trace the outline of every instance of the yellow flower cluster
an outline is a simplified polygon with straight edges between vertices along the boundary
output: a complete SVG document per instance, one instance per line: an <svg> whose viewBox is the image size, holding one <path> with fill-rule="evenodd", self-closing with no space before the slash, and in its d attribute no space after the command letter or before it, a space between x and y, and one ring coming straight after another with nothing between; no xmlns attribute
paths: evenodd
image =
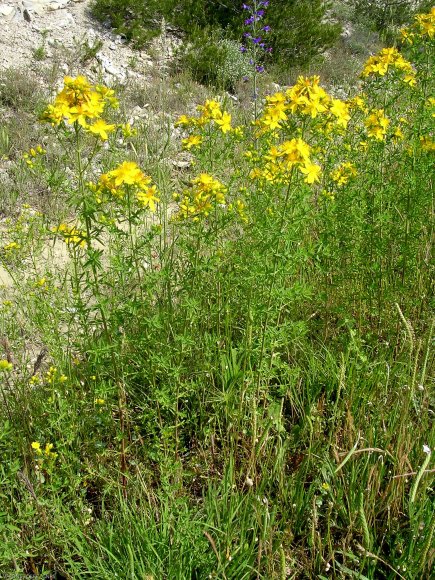
<svg viewBox="0 0 435 580"><path fill-rule="evenodd" d="M350 109L348 103L339 99L332 98L319 84L320 79L318 76L308 77L299 76L296 84L288 89L284 92L279 92L266 97L266 104L263 115L257 120L257 124L261 127L263 131L273 131L282 127L282 123L288 119L289 113L294 114L298 113L309 116L314 119L321 113L327 116L326 120L332 121L336 122L339 127L346 128L350 119Z"/></svg>
<svg viewBox="0 0 435 580"><path fill-rule="evenodd" d="M349 180L357 175L357 171L353 163L349 162L345 162L340 164L336 169L331 172L331 177L334 182L339 186L347 184Z"/></svg>
<svg viewBox="0 0 435 580"><path fill-rule="evenodd" d="M193 179L191 187L183 191L182 195L174 195L175 199L179 204L179 208L176 215L176 219L184 220L189 218L196 222L202 217L207 217L213 209L226 204L225 194L226 188L221 182L206 173L201 173L199 176Z"/></svg>
<svg viewBox="0 0 435 580"><path fill-rule="evenodd" d="M51 365L45 375L45 383L53 385L55 382L63 383L67 381L67 377L63 374L59 374L57 367L52 366Z"/></svg>
<svg viewBox="0 0 435 580"><path fill-rule="evenodd" d="M431 137L426 135L422 135L421 137L420 135L420 143L423 150L430 152L435 152L435 142Z"/></svg>
<svg viewBox="0 0 435 580"><path fill-rule="evenodd" d="M27 151L23 154L23 158L28 166L28 167L33 168L34 166L34 162L37 157L41 155L44 155L46 152L41 145L37 145L35 148L31 148L28 153Z"/></svg>
<svg viewBox="0 0 435 580"><path fill-rule="evenodd" d="M416 15L415 20L418 31L422 36L428 36L431 40L435 35L435 7L433 7L429 13Z"/></svg>
<svg viewBox="0 0 435 580"><path fill-rule="evenodd" d="M409 27L400 30L403 41L409 44L413 44L416 38L419 37L423 38L428 37L431 41L435 35L435 7L433 7L429 13L421 14L417 14L414 19L414 23Z"/></svg>
<svg viewBox="0 0 435 580"><path fill-rule="evenodd" d="M3 247L3 250L7 252L11 252L12 250L16 250L20 249L20 245L16 242L10 242Z"/></svg>
<svg viewBox="0 0 435 580"><path fill-rule="evenodd" d="M379 141L385 140L387 129L391 121L384 115L384 109L374 109L364 122L367 130L367 135Z"/></svg>
<svg viewBox="0 0 435 580"><path fill-rule="evenodd" d="M117 126L106 123L101 117L107 105L113 108L118 107L118 102L114 95L114 91L102 85L91 86L85 77L81 76L74 78L68 76L64 78L64 88L56 97L54 103L49 105L41 116L41 120L48 122L54 126L58 126L64 121L71 125L76 123L89 132L99 137L103 140L108 140L108 134L114 130Z"/></svg>
<svg viewBox="0 0 435 580"><path fill-rule="evenodd" d="M52 229L53 233L57 233L61 235L64 241L68 245L72 245L78 247L84 248L87 244L86 239L86 233L83 231L78 229L74 226L63 223L58 226Z"/></svg>
<svg viewBox="0 0 435 580"><path fill-rule="evenodd" d="M220 103L214 100L207 99L203 105L198 105L197 109L200 114L200 117L191 117L184 115L180 116L175 125L187 129L196 129L201 130L208 125L211 124L215 126L224 134L231 132L237 132L237 128L233 129L231 123L232 117L227 111L222 111ZM188 150L198 146L202 143L202 137L199 135L191 135L182 141L183 147Z"/></svg>
<svg viewBox="0 0 435 580"><path fill-rule="evenodd" d="M42 450L41 445L38 441L34 441L36 442L32 442L31 446L37 456L42 457L40 456L45 456L45 457L50 459L54 459L56 458L58 454L52 451L52 450L54 446L52 443L46 443L44 451Z"/></svg>
<svg viewBox="0 0 435 580"><path fill-rule="evenodd" d="M388 70L395 69L403 73L404 77L403 80L411 86L415 86L416 82L415 73L410 62L403 58L403 57L396 48L383 48L378 55L372 56L368 59L361 74L363 78L373 75L385 76Z"/></svg>
<svg viewBox="0 0 435 580"><path fill-rule="evenodd" d="M255 168L250 175L251 179L263 179L267 181L279 183L288 183L293 168L297 167L302 174L305 175L304 182L311 184L319 180L321 170L320 166L312 162L310 158L311 148L305 141L300 138L295 138L284 142L277 146L272 146L269 150L265 157L266 163L263 169Z"/></svg>
<svg viewBox="0 0 435 580"><path fill-rule="evenodd" d="M98 184L89 184L90 189L96 193L97 200L101 202L103 196L107 196L121 200L125 198L126 194L126 187L131 187L134 192L137 202L143 207L147 207L152 211L156 211L156 205L159 201L156 185L151 185L151 177L145 175L135 162L125 161L116 168L102 175L99 180Z"/></svg>

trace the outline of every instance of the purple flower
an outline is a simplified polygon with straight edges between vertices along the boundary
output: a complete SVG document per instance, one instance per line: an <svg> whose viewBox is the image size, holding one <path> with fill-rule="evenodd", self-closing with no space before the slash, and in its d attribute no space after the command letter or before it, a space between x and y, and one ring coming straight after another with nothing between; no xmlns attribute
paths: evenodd
<svg viewBox="0 0 435 580"><path fill-rule="evenodd" d="M242 53L246 53L247 52L247 48L243 46L242 47L241 45L240 50Z"/></svg>
<svg viewBox="0 0 435 580"><path fill-rule="evenodd" d="M265 25L267 26L262 27L262 30L267 33L268 32L272 29L271 28L269 25Z"/></svg>
<svg viewBox="0 0 435 580"><path fill-rule="evenodd" d="M255 44L259 44L262 40L262 38L260 37L255 37L257 38L252 38L253 43Z"/></svg>
<svg viewBox="0 0 435 580"><path fill-rule="evenodd" d="M252 37L250 33L246 32L242 35L247 38L251 38Z"/></svg>
<svg viewBox="0 0 435 580"><path fill-rule="evenodd" d="M249 64L252 65L254 64L254 60L252 58L249 60Z"/></svg>
<svg viewBox="0 0 435 580"><path fill-rule="evenodd" d="M245 20L244 23L247 27L248 26L254 23L254 18L252 15L251 17Z"/></svg>
<svg viewBox="0 0 435 580"><path fill-rule="evenodd" d="M260 10L256 12L256 15L261 18L264 14L264 10Z"/></svg>
<svg viewBox="0 0 435 580"><path fill-rule="evenodd" d="M264 68L263 66L259 65L256 66L256 71L259 73L263 73L265 69Z"/></svg>
<svg viewBox="0 0 435 580"><path fill-rule="evenodd" d="M242 8L245 10L251 10L251 7L245 4L242 4Z"/></svg>

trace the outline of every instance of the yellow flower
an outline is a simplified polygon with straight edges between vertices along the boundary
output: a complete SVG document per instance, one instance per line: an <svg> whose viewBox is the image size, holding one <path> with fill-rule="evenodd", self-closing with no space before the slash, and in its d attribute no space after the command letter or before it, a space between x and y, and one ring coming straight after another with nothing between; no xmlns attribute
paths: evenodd
<svg viewBox="0 0 435 580"><path fill-rule="evenodd" d="M194 118L186 116L187 115L181 115L178 119L175 124L175 126L187 127L192 124L194 124L195 120Z"/></svg>
<svg viewBox="0 0 435 580"><path fill-rule="evenodd" d="M377 75L384 76L390 68L394 68L405 73L405 81L412 86L416 83L414 71L410 62L403 58L396 48L385 48L380 51L378 55L372 56L368 59L361 74L362 77L366 77L372 75Z"/></svg>
<svg viewBox="0 0 435 580"><path fill-rule="evenodd" d="M400 126L399 126L397 127L396 127L393 133L393 137L397 140L402 140L404 139L404 135Z"/></svg>
<svg viewBox="0 0 435 580"><path fill-rule="evenodd" d="M215 123L219 126L221 130L224 134L230 131L231 131L231 116L228 112L223 112L222 116L215 118Z"/></svg>
<svg viewBox="0 0 435 580"><path fill-rule="evenodd" d="M86 238L86 233L82 231L77 229L73 226L70 226L64 223L62 223L57 227L52 230L54 233L58 233L62 235L65 242L68 245L73 244L71 245L78 246L83 248L87 246Z"/></svg>
<svg viewBox="0 0 435 580"><path fill-rule="evenodd" d="M3 249L5 251L17 250L20 249L20 245L16 242L10 242L10 243L4 246Z"/></svg>
<svg viewBox="0 0 435 580"><path fill-rule="evenodd" d="M87 128L88 131L98 136L103 140L108 140L108 133L112 132L115 128L115 125L111 125L106 123L103 119L97 119L92 125L88 125Z"/></svg>
<svg viewBox="0 0 435 580"><path fill-rule="evenodd" d="M327 199L331 201L335 201L335 193L327 190L323 190L322 193L323 196Z"/></svg>
<svg viewBox="0 0 435 580"><path fill-rule="evenodd" d="M202 137L198 135L192 135L182 140L182 144L184 149L189 150L192 148L199 146L202 142Z"/></svg>
<svg viewBox="0 0 435 580"><path fill-rule="evenodd" d="M41 446L39 442L35 441L36 442L32 442L31 447L36 453L36 454L41 455L42 453Z"/></svg>
<svg viewBox="0 0 435 580"><path fill-rule="evenodd" d="M221 114L220 104L216 101L207 99L203 105L198 105L197 110L202 113L202 117L204 120L215 119L221 117L222 113Z"/></svg>
<svg viewBox="0 0 435 580"><path fill-rule="evenodd" d="M332 180L336 182L339 186L347 184L349 180L357 175L357 171L355 166L350 162L344 162L333 171L331 175Z"/></svg>
<svg viewBox="0 0 435 580"><path fill-rule="evenodd" d="M7 360L3 359L1 360L0 361L0 373L1 371L5 372L9 372L12 371L13 367L12 363L11 363Z"/></svg>
<svg viewBox="0 0 435 580"><path fill-rule="evenodd" d="M113 95L113 90L106 87L100 86L92 87L85 77L79 76L75 79L68 76L64 78L64 88L58 93L53 104L48 105L40 120L49 122L53 125L59 125L63 120L70 124L77 123L86 129L89 120L98 119L103 112L107 103L112 107L118 107L118 102Z"/></svg>
<svg viewBox="0 0 435 580"><path fill-rule="evenodd" d="M432 140L430 136L421 136L420 139L420 143L423 150L430 152L434 152L435 150L435 141Z"/></svg>
<svg viewBox="0 0 435 580"><path fill-rule="evenodd" d="M97 398L94 400L94 404L99 405L100 405L100 406L105 404L105 400L101 398Z"/></svg>
<svg viewBox="0 0 435 580"><path fill-rule="evenodd" d="M120 165L107 174L114 178L114 183L116 187L125 184L130 185L137 184L141 184L144 178L144 175L138 166L135 162L131 162L125 161Z"/></svg>
<svg viewBox="0 0 435 580"><path fill-rule="evenodd" d="M306 175L304 181L309 184L312 184L319 181L319 176L321 172L321 168L319 165L315 164L308 160L304 165L299 166L299 170Z"/></svg>
<svg viewBox="0 0 435 580"><path fill-rule="evenodd" d="M381 141L385 139L386 133L391 120L384 116L384 109L374 109L370 115L364 122L366 127L368 136L373 137L377 140Z"/></svg>
<svg viewBox="0 0 435 580"><path fill-rule="evenodd" d="M202 217L207 217L214 207L226 204L225 196L226 188L222 183L208 174L202 173L192 181L192 187L184 191L182 196L176 196L179 203L179 210L176 216L177 219L186 219L191 218L196 222Z"/></svg>
<svg viewBox="0 0 435 580"><path fill-rule="evenodd" d="M416 23L418 24L420 34L423 36L428 36L431 40L435 34L435 7L433 7L430 13L424 14L419 14L415 16Z"/></svg>
<svg viewBox="0 0 435 580"><path fill-rule="evenodd" d="M148 207L152 212L156 212L156 204L161 200L156 196L157 190L156 185L152 185L152 186L141 189L136 193L136 197L139 203L144 207Z"/></svg>
<svg viewBox="0 0 435 580"><path fill-rule="evenodd" d="M343 101L339 99L331 99L330 111L336 118L338 125L346 128L350 119L349 109L349 105Z"/></svg>

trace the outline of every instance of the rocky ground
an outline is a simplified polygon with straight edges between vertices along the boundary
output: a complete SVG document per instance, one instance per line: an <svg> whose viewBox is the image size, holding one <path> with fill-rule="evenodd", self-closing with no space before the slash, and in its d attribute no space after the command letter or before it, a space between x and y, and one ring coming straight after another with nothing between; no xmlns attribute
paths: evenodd
<svg viewBox="0 0 435 580"><path fill-rule="evenodd" d="M73 75L79 73L87 75L91 80L99 80L109 85L126 83L129 78L147 77L155 67L163 68L167 65L173 54L175 40L164 34L152 45L148 52L130 49L122 38L92 19L89 12L90 0L0 0L0 71L9 68L37 72L44 67L58 66L60 73Z"/></svg>

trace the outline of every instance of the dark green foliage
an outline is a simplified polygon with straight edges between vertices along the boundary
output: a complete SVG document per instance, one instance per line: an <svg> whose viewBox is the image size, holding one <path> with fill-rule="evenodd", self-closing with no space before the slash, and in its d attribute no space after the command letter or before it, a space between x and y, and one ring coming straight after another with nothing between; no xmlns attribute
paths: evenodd
<svg viewBox="0 0 435 580"><path fill-rule="evenodd" d="M273 0L267 10L267 20L272 29L272 46L274 50L274 59L288 65L295 63L301 64L309 62L313 57L334 44L340 34L341 26L327 21L326 17L329 4L321 0Z"/></svg>
<svg viewBox="0 0 435 580"><path fill-rule="evenodd" d="M95 0L92 11L99 20L105 21L140 46L159 31L162 17L185 34L188 38L208 51L201 65L195 64L198 71L216 56L218 64L222 58L222 54L217 54L213 41L222 30L231 38L242 40L243 22L248 13L241 8L242 2L224 2L220 0L186 0L179 2L168 0L143 2L139 0ZM273 48L272 58L289 66L295 63L305 63L336 41L340 31L340 25L329 23L326 19L329 3L322 0L273 0L266 11L264 22L271 26L272 31L268 39ZM205 37L211 39L210 52L206 46ZM216 75L211 65L210 78L211 82ZM217 32L210 32L213 28Z"/></svg>

